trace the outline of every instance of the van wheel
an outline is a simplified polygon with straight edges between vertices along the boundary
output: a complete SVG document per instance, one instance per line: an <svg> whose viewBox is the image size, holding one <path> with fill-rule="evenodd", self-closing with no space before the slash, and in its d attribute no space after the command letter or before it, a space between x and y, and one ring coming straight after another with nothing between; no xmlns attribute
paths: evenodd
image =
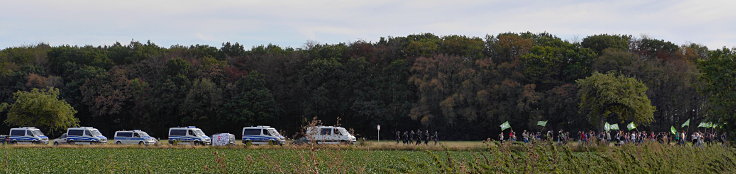
<svg viewBox="0 0 736 174"><path fill-rule="evenodd" d="M68 144L73 145L76 143L73 141L68 141Z"/></svg>
<svg viewBox="0 0 736 174"><path fill-rule="evenodd" d="M119 144L117 145L123 144L119 141L118 141L114 144Z"/></svg>
<svg viewBox="0 0 736 174"><path fill-rule="evenodd" d="M58 146L60 144L58 142L54 142L53 145Z"/></svg>
<svg viewBox="0 0 736 174"><path fill-rule="evenodd" d="M137 144L141 145L144 145L144 143L142 141Z"/></svg>
<svg viewBox="0 0 736 174"><path fill-rule="evenodd" d="M271 140L270 140L268 144L271 145L276 145L275 141Z"/></svg>

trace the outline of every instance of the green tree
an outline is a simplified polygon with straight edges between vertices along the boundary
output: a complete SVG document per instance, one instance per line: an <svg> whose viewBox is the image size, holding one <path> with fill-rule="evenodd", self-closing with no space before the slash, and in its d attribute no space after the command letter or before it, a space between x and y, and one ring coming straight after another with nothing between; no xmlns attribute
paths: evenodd
<svg viewBox="0 0 736 174"><path fill-rule="evenodd" d="M629 50L629 43L632 37L629 35L614 35L602 34L600 35L594 35L584 38L581 44L584 48L589 48L595 51L596 53L601 54L605 49L610 48L624 50Z"/></svg>
<svg viewBox="0 0 736 174"><path fill-rule="evenodd" d="M19 91L13 94L14 103L8 105L4 103L5 107L0 106L0 109L8 108L6 123L11 125L20 126L34 126L50 130L51 132L63 130L69 127L78 125L79 121L74 115L78 112L73 107L63 100L59 99L60 90L55 88L41 89L34 89L29 92L23 91Z"/></svg>
<svg viewBox="0 0 736 174"><path fill-rule="evenodd" d="M700 68L701 74L699 78L703 83L700 91L708 96L709 106L711 119L723 121L727 122L726 126L733 131L733 126L736 122L736 81L733 79L736 79L736 51L724 48L719 50L712 51L709 58L698 62L698 67Z"/></svg>
<svg viewBox="0 0 736 174"><path fill-rule="evenodd" d="M597 72L592 75L584 79L577 80L577 84L580 89L578 93L580 97L580 111L587 114L589 121L598 128L602 128L603 123L612 116L620 122L633 121L639 124L650 124L653 120L653 114L656 108L651 105L651 101L646 94L647 88L644 83L636 79L612 73L602 74Z"/></svg>

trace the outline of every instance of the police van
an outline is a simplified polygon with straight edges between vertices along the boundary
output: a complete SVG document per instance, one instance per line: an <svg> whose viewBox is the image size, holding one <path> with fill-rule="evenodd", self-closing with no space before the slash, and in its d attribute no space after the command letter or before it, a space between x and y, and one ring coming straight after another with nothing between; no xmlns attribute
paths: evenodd
<svg viewBox="0 0 736 174"><path fill-rule="evenodd" d="M20 127L18 128L12 128L10 129L10 133L7 139L8 143L13 144L48 144L48 142L49 138L43 134L40 130L34 127Z"/></svg>
<svg viewBox="0 0 736 174"><path fill-rule="evenodd" d="M169 129L168 138L169 144L182 144L203 145L211 145L211 138L206 135L202 130L193 126L189 126L187 127L173 127Z"/></svg>
<svg viewBox="0 0 736 174"><path fill-rule="evenodd" d="M257 126L253 127L244 127L242 131L242 139L244 145L249 143L254 144L263 144L282 145L285 143L285 139L276 129L269 126Z"/></svg>
<svg viewBox="0 0 736 174"><path fill-rule="evenodd" d="M104 136L102 135L98 129L91 127L77 127L73 128L68 128L67 131L66 143L71 144L103 144L107 143L108 139Z"/></svg>
<svg viewBox="0 0 736 174"><path fill-rule="evenodd" d="M146 132L139 130L132 130L130 131L116 131L114 136L114 140L115 144L133 144L146 145L155 144L157 143L157 139L148 135Z"/></svg>
<svg viewBox="0 0 736 174"><path fill-rule="evenodd" d="M318 144L354 144L356 141L356 137L349 133L346 129L342 127L330 126L317 126L313 127L309 127L307 128L305 137L308 142L315 142Z"/></svg>

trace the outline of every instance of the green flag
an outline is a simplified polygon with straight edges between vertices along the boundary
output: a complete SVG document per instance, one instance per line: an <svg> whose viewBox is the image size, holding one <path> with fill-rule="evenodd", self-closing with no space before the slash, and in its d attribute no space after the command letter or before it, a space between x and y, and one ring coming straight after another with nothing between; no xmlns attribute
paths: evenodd
<svg viewBox="0 0 736 174"><path fill-rule="evenodd" d="M690 119L689 119L680 126L682 127L689 126L690 124Z"/></svg>
<svg viewBox="0 0 736 174"><path fill-rule="evenodd" d="M605 132L606 131L610 131L611 127L611 125L607 122L605 122L604 127Z"/></svg>
<svg viewBox="0 0 736 174"><path fill-rule="evenodd" d="M618 124L611 124L610 126L610 130L620 130Z"/></svg>
<svg viewBox="0 0 736 174"><path fill-rule="evenodd" d="M703 122L699 123L700 124L696 127L698 127L701 128L699 127L707 128L707 123Z"/></svg>
<svg viewBox="0 0 736 174"><path fill-rule="evenodd" d="M677 132L674 126L673 127L672 125L670 130L672 134L677 134Z"/></svg>
<svg viewBox="0 0 736 174"><path fill-rule="evenodd" d="M501 131L504 131L506 129L511 128L511 127L508 121L504 122L504 123L500 125Z"/></svg>
<svg viewBox="0 0 736 174"><path fill-rule="evenodd" d="M546 120L544 121L538 121L537 124L538 126L542 126L542 127L546 126L547 122Z"/></svg>
<svg viewBox="0 0 736 174"><path fill-rule="evenodd" d="M627 127L629 131L633 129L636 129L636 125L632 122L630 122L627 126Z"/></svg>

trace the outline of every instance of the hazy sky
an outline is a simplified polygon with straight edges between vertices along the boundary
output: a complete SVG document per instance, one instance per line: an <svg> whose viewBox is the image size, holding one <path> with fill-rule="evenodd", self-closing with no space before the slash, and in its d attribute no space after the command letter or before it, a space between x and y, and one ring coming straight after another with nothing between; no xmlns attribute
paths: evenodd
<svg viewBox="0 0 736 174"><path fill-rule="evenodd" d="M428 32L440 35L456 34L482 37L489 33L493 35L503 32L549 32L569 41L579 41L590 34L628 34L638 37L644 35L681 44L694 43L704 44L710 48L736 47L736 0L715 1L695 0L691 1L639 0L578 0L560 1L544 0L536 1L516 0L502 1L486 0L470 1L448 0L404 0L396 1L374 0L352 1L298 0L90 0L3 0L0 4L0 48L41 43L81 45L109 45L117 41L127 43L132 40L153 42L167 47L173 44L189 45L194 44L206 44L219 47L224 41L239 42L249 47L271 43L283 46L302 47L308 41L323 43L349 42L358 40L375 41L384 36L400 36Z"/></svg>

